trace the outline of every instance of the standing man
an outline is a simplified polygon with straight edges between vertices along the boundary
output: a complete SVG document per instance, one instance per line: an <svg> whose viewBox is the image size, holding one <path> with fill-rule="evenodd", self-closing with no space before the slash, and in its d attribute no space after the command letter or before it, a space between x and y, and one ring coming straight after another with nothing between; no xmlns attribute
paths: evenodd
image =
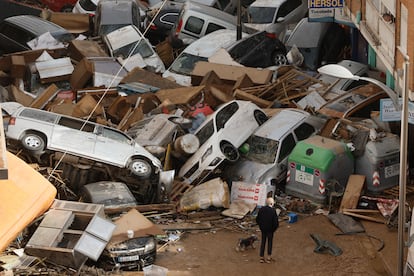
<svg viewBox="0 0 414 276"><path fill-rule="evenodd" d="M270 263L272 260L272 249L274 232L276 231L279 225L278 220L278 216L275 209L273 208L274 204L274 198L270 197L266 199L266 206L261 207L256 218L256 222L257 222L261 231L260 261L262 263ZM267 250L268 256L266 260L264 257L265 247L267 242Z"/></svg>

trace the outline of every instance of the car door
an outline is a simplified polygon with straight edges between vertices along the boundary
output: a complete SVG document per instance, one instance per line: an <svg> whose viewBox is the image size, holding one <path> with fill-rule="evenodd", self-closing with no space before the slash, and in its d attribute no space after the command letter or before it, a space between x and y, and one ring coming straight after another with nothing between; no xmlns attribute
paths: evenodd
<svg viewBox="0 0 414 276"><path fill-rule="evenodd" d="M125 166L129 158L133 155L134 151L134 146L131 142L130 138L122 132L103 126L97 126L95 130L96 136L97 138L94 151L94 155L98 158L108 163L123 167Z"/></svg>
<svg viewBox="0 0 414 276"><path fill-rule="evenodd" d="M73 118L61 116L58 120L56 124L54 125L52 134L50 138L50 144L49 148L55 150L64 152L93 159L93 154L96 140L96 136L93 132L94 128L94 124L89 123L84 121Z"/></svg>
<svg viewBox="0 0 414 276"><path fill-rule="evenodd" d="M288 157L291 152L295 146L297 141L296 140L295 136L291 132L283 138L282 139L278 148L279 150L276 161L277 163L277 169L278 175L276 176L276 180L278 183L282 181L286 176L287 168Z"/></svg>

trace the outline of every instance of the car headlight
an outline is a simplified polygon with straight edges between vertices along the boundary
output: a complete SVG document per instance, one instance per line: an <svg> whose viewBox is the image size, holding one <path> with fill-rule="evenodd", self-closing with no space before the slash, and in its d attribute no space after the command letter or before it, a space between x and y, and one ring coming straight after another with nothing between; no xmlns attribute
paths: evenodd
<svg viewBox="0 0 414 276"><path fill-rule="evenodd" d="M144 253L147 253L153 250L154 250L155 246L155 242L154 239L149 239L149 240L145 245Z"/></svg>
<svg viewBox="0 0 414 276"><path fill-rule="evenodd" d="M209 155L211 155L212 151L212 146L210 146L205 152L202 156L201 158L201 162L205 162L204 161Z"/></svg>

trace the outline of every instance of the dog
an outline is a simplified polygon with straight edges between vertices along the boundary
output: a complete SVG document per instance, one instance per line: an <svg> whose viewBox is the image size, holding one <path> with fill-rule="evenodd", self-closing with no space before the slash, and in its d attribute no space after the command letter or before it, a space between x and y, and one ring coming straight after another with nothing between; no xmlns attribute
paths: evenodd
<svg viewBox="0 0 414 276"><path fill-rule="evenodd" d="M238 242L236 247L236 251L243 251L249 248L250 247L254 249L256 248L255 243L258 239L258 238L256 235L252 234L252 235L246 238L240 238Z"/></svg>

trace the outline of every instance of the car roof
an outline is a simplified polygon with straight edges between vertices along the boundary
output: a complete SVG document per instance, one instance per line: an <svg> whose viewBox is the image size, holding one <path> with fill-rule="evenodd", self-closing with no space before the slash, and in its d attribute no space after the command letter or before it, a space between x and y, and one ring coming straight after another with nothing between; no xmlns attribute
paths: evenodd
<svg viewBox="0 0 414 276"><path fill-rule="evenodd" d="M237 17L213 7L208 6L195 2L188 1L184 4L183 9L186 10L191 10L195 12L197 12L204 15L203 17L208 16L216 18L216 19L236 25Z"/></svg>
<svg viewBox="0 0 414 276"><path fill-rule="evenodd" d="M132 15L130 11L132 6L134 5L138 7L138 6L135 1L131 0L115 0L117 1L109 0L101 0L98 4L99 7L100 5L100 13L103 19L104 18L111 18L111 24L115 24L118 22L125 22L126 18L124 17L128 17L128 19L132 17Z"/></svg>
<svg viewBox="0 0 414 276"><path fill-rule="evenodd" d="M305 17L298 22L294 29L289 36L285 44L288 47L293 47L294 44L299 48L311 48L318 47L322 42L329 27L333 23L329 22L318 22L308 21L308 17Z"/></svg>
<svg viewBox="0 0 414 276"><path fill-rule="evenodd" d="M36 16L28 15L19 15L6 18L3 20L17 26L28 31L37 36L39 36L45 33L50 32L51 34L62 33L69 33L67 30L60 26L51 22Z"/></svg>
<svg viewBox="0 0 414 276"><path fill-rule="evenodd" d="M274 140L279 140L295 126L303 121L311 115L307 112L299 109L293 109L287 108L274 115L255 131L254 135L262 137L270 138Z"/></svg>
<svg viewBox="0 0 414 276"><path fill-rule="evenodd" d="M252 7L278 7L283 3L287 1L288 0L256 0L249 6Z"/></svg>
<svg viewBox="0 0 414 276"><path fill-rule="evenodd" d="M183 53L186 53L207 58L213 55L218 49L222 48L226 48L231 45L235 42L237 38L237 34L236 30L222 29L208 34L200 38L193 42L183 50Z"/></svg>

